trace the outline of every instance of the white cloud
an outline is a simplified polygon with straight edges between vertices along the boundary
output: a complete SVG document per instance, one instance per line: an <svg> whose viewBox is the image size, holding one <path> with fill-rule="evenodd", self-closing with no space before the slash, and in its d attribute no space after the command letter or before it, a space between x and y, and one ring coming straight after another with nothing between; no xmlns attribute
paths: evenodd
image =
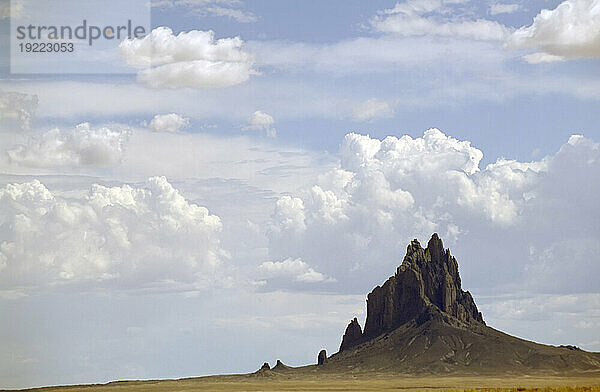
<svg viewBox="0 0 600 392"><path fill-rule="evenodd" d="M552 59L557 60L563 59L594 58L600 57L600 0L565 0L553 10L544 9L535 17L531 25L519 29L510 36L507 42L507 47L514 48L537 49L548 56L537 55L537 59L544 59L536 62L546 62Z"/></svg>
<svg viewBox="0 0 600 392"><path fill-rule="evenodd" d="M312 283L332 281L332 279L319 272L316 271L300 259L292 259L288 258L280 262L263 262L258 268L259 273L261 278L267 279L278 278L285 278L292 279L298 282L307 283Z"/></svg>
<svg viewBox="0 0 600 392"><path fill-rule="evenodd" d="M304 210L304 204L301 198L286 196L281 197L277 200L274 212L273 217L278 224L271 229L279 236L285 233L289 233L293 235L300 233L306 229Z"/></svg>
<svg viewBox="0 0 600 392"><path fill-rule="evenodd" d="M555 62L566 61L565 57L561 56L553 55L547 53L541 52L537 52L531 54L525 55L522 57L527 63L532 64L548 63Z"/></svg>
<svg viewBox="0 0 600 392"><path fill-rule="evenodd" d="M276 136L276 130L273 126L275 122L274 117L262 111L255 111L248 120L248 124L242 128L243 130L264 131L267 136L274 137Z"/></svg>
<svg viewBox="0 0 600 392"><path fill-rule="evenodd" d="M401 138L389 137L382 141L358 134L348 134L340 148L340 167L321 177L318 184L304 191L297 197L283 196L278 203L273 216L273 224L269 232L271 257L299 257L329 275L343 274L347 280L350 271L361 271L360 276L354 274L355 279L365 282L365 274L379 274L382 270L393 268L398 253L416 233L422 239L436 229L442 234L457 232L448 211L476 212L478 219L489 220L492 224L507 225L515 218L517 207L490 175L480 176L478 166L483 154L468 143L448 137L434 128L426 132L422 138L415 139L405 136Z"/></svg>
<svg viewBox="0 0 600 392"><path fill-rule="evenodd" d="M214 283L219 277L219 269L224 253L220 246L221 220L205 208L189 202L163 177L152 177L141 188L125 185L118 187L92 186L86 197L75 199L57 196L38 181L7 185L0 189L0 239L0 255L4 264L0 277L3 287L50 287L57 284L89 282L135 288L172 283L184 283L202 286Z"/></svg>
<svg viewBox="0 0 600 392"><path fill-rule="evenodd" d="M66 131L56 128L37 136L31 136L26 144L17 146L7 151L9 162L22 166L36 167L71 166L103 166L118 163L124 153L124 146L129 136L130 131L120 126L115 125L99 127L91 127L89 123L82 123L70 130Z"/></svg>
<svg viewBox="0 0 600 392"><path fill-rule="evenodd" d="M148 67L138 72L138 80L150 87L157 88L180 88L187 87L203 89L220 88L236 85L245 82L256 72L253 68L254 61L252 55L242 50L243 42L239 37L214 40L214 31L202 31L194 30L174 35L171 29L167 27L157 27L149 34L142 38L126 39L119 46L119 52L130 66Z"/></svg>
<svg viewBox="0 0 600 392"><path fill-rule="evenodd" d="M455 37L478 40L502 40L510 31L503 25L497 22L483 19L471 20L452 16L451 8L446 6L455 2L428 0L408 0L401 3L397 3L394 8L385 10L373 19L372 23L375 29L380 32L397 34L403 36L422 36L426 35Z"/></svg>
<svg viewBox="0 0 600 392"><path fill-rule="evenodd" d="M520 4L510 4L494 3L490 5L490 15L506 14L513 13L521 9L522 8Z"/></svg>
<svg viewBox="0 0 600 392"><path fill-rule="evenodd" d="M248 23L255 22L259 19L253 13L246 11L241 8L243 2L236 0L153 0L150 4L154 7L159 8L180 7L188 9L189 14L200 17L215 16L227 17L241 23Z"/></svg>
<svg viewBox="0 0 600 392"><path fill-rule="evenodd" d="M596 253L598 233L593 222L600 217L600 211L593 195L600 190L584 178L592 178L600 163L600 145L580 136L573 136L555 155L530 163L501 159L483 169L479 168L482 152L465 141L456 140L432 128L422 138L390 137L380 140L362 135L348 134L341 145L339 167L321 176L317 183L288 196L281 197L275 208L268 233L270 258L299 258L324 274L336 277L347 289L364 290L384 277L400 263L407 243L415 237L425 242L435 230L457 254L465 255L466 274L481 287L517 287L524 284L531 288L564 292L571 290L595 290L588 276L599 274Z"/></svg>
<svg viewBox="0 0 600 392"><path fill-rule="evenodd" d="M385 117L392 117L394 113L392 106L388 102L374 98L371 98L357 105L352 112L351 118L357 121L368 121L372 120L376 118Z"/></svg>
<svg viewBox="0 0 600 392"><path fill-rule="evenodd" d="M30 129L30 121L38 105L38 97L35 95L24 94L26 93L0 91L0 119L3 120L16 121L20 129L26 131Z"/></svg>
<svg viewBox="0 0 600 392"><path fill-rule="evenodd" d="M27 140L20 142L21 147L9 147L15 159L31 158L23 162L10 161L6 151L0 151L0 165L4 173L37 176L44 174L74 175L79 176L86 175L119 181L139 181L158 174L176 179L205 178L219 178L236 181L266 192L290 192L308 183L313 183L316 176L325 167L332 167L334 160L330 155L279 145L275 148L274 140L241 135L226 138L207 132L183 132L176 134L169 132L150 132L141 128L128 132L121 148L112 151L102 165L85 160L87 164L75 163L85 161L72 151L64 154L37 154L41 137L32 140L31 154L25 154L29 151ZM225 205L227 209L233 208L226 198L220 200L220 205ZM37 159L39 155L48 157L48 165ZM16 144L10 134L6 146L12 146ZM61 129L60 134L68 134L71 132ZM197 195L205 200L206 194L201 193ZM107 127L114 131L119 129L112 126ZM3 181L16 181L13 177ZM242 203L247 194L238 200ZM56 151L49 147L46 151ZM223 151L229 152L224 157ZM20 135L24 138L28 135Z"/></svg>
<svg viewBox="0 0 600 392"><path fill-rule="evenodd" d="M232 86L248 81L251 71L248 64L244 63L218 62L214 62L202 60L179 62L147 69L138 73L138 80L150 87L155 88L182 88L186 87L199 88L219 88Z"/></svg>
<svg viewBox="0 0 600 392"><path fill-rule="evenodd" d="M171 114L158 115L160 114L155 115L151 121L148 126L152 131L157 132L178 132L185 128L189 127L189 119L181 116L175 113L169 113Z"/></svg>

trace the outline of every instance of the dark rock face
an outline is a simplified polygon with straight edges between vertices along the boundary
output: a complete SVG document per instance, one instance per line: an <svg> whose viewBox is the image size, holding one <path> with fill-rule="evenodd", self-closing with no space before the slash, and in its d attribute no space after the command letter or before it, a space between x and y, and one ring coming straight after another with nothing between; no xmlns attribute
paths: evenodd
<svg viewBox="0 0 600 392"><path fill-rule="evenodd" d="M261 367L260 370L270 370L270 366L269 363L265 362Z"/></svg>
<svg viewBox="0 0 600 392"><path fill-rule="evenodd" d="M354 318L347 327L343 337L342 342L340 347L340 351L350 348L358 344L362 341L363 333L361 327L356 318Z"/></svg>
<svg viewBox="0 0 600 392"><path fill-rule="evenodd" d="M444 250L443 243L437 234L433 234L425 250L415 238L408 247L406 255L395 275L391 277L381 286L377 286L367 297L367 318L363 334L355 318L347 328L339 351L341 351L395 329L411 320L425 321L435 317L449 317L465 324L485 324L481 315L476 306L470 293L462 290L457 262L448 249Z"/></svg>
<svg viewBox="0 0 600 392"><path fill-rule="evenodd" d="M324 349L319 352L318 357L317 365L323 365L327 359L326 350L325 351Z"/></svg>

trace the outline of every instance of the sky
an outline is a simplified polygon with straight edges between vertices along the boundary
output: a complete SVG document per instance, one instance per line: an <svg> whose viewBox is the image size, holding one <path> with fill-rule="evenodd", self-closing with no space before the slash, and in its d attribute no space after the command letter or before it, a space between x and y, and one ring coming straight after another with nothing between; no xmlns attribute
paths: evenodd
<svg viewBox="0 0 600 392"><path fill-rule="evenodd" d="M600 0L481 1L453 0L362 1L156 0L145 2L89 2L98 12L72 7L72 0L60 0L50 8L38 0L4 0L0 5L0 338L0 388L12 388L131 379L170 378L254 371L265 361L299 365L315 363L318 351L337 352L346 324L355 316L364 325L366 293L393 274L413 237L425 244L436 231L458 261L464 289L471 292L487 324L510 334L545 344L573 344L587 350L600 351L600 206L597 201L600 189ZM18 25L39 24L115 23L117 14L147 27L147 35L93 43L73 39L74 53L31 54L15 52L14 30Z"/></svg>

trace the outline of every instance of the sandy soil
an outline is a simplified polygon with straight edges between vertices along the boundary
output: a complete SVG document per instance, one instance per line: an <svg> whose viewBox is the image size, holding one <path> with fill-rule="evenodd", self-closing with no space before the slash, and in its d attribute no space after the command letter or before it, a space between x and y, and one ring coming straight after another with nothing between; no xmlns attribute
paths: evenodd
<svg viewBox="0 0 600 392"><path fill-rule="evenodd" d="M31 390L50 392L63 392L80 391L91 392L136 391L162 392L205 391L397 391L467 391L471 390L484 391L555 391L559 392L574 391L589 391L600 392L600 373L583 376L569 377L543 376L461 377L450 376L446 377L427 377L375 375L314 377L310 376L290 377L245 375L217 376L174 380L136 381L123 381L100 385L68 386L40 388Z"/></svg>

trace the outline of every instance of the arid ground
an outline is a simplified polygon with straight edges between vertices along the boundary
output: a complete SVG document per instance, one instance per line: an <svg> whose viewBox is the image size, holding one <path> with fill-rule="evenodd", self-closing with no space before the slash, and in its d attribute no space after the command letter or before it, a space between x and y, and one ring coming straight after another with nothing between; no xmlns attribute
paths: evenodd
<svg viewBox="0 0 600 392"><path fill-rule="evenodd" d="M600 373L574 377L538 376L509 376L487 377L476 376L462 377L429 377L368 375L355 376L351 375L319 377L308 376L286 377L268 377L250 375L215 376L174 380L136 381L122 381L99 385L50 387L31 390L50 392L67 392L76 391L95 392L132 391L166 392L183 391L393 391L539 391L600 391Z"/></svg>

